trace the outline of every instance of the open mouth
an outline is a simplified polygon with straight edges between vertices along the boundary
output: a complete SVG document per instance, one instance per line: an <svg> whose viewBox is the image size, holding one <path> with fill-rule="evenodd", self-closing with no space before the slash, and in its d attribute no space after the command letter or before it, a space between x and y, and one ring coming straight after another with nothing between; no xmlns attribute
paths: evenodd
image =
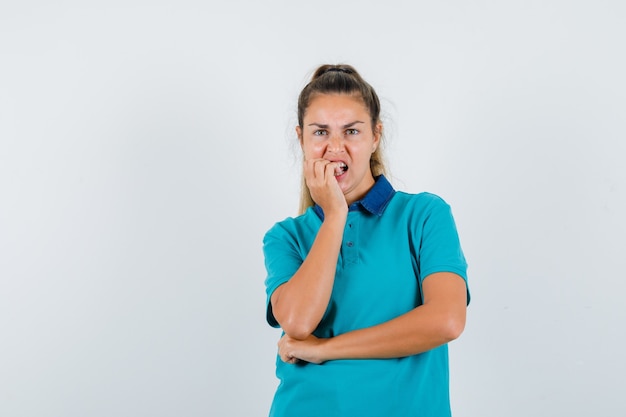
<svg viewBox="0 0 626 417"><path fill-rule="evenodd" d="M339 176L343 174L348 170L348 166L343 162L340 161L335 169L334 175L337 176Z"/></svg>

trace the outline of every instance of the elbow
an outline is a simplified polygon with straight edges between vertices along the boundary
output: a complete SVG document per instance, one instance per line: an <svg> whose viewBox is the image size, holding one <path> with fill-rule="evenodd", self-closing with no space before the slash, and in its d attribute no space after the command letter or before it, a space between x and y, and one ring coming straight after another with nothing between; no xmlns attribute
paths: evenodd
<svg viewBox="0 0 626 417"><path fill-rule="evenodd" d="M297 340L305 340L312 334L316 327L310 325L306 323L301 320L288 319L281 323L280 323L283 331L290 337Z"/></svg>
<svg viewBox="0 0 626 417"><path fill-rule="evenodd" d="M302 313L295 311L284 311L280 308L272 307L272 313L276 321L280 326L284 333L290 337L297 340L303 340L309 337L313 332L319 323L315 323L305 320Z"/></svg>
<svg viewBox="0 0 626 417"><path fill-rule="evenodd" d="M444 319L441 327L442 331L442 335L446 342L450 342L460 337L464 330L465 326L465 315L450 315Z"/></svg>
<svg viewBox="0 0 626 417"><path fill-rule="evenodd" d="M285 334L294 339L299 340L304 340L310 336L316 328L319 323L314 317L310 317L297 306L287 303L281 303L280 295L286 283L282 285L273 293L269 307L274 318Z"/></svg>
<svg viewBox="0 0 626 417"><path fill-rule="evenodd" d="M286 335L297 340L304 340L311 336L319 324L321 318L307 308L303 308L300 304L285 302L281 303L281 300L279 296L281 287L272 296L270 305L271 313Z"/></svg>

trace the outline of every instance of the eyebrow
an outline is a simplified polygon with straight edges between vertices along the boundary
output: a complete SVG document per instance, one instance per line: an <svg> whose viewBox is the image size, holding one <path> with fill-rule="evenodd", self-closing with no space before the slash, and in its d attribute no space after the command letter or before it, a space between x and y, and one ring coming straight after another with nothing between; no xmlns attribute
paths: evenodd
<svg viewBox="0 0 626 417"><path fill-rule="evenodd" d="M362 123L360 124L365 123L365 122L357 120L357 121L352 122L345 125L344 124L342 128L348 128L352 127L357 124ZM325 129L329 127L330 126L326 124L312 123L307 126L316 126L316 127Z"/></svg>

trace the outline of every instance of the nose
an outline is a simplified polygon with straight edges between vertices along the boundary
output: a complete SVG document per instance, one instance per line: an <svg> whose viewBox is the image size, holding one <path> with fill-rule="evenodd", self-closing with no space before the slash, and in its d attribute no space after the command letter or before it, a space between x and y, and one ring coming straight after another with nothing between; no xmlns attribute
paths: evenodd
<svg viewBox="0 0 626 417"><path fill-rule="evenodd" d="M339 134L334 134L330 136L328 143L327 149L329 152L336 153L342 152L344 150L344 146L343 137Z"/></svg>

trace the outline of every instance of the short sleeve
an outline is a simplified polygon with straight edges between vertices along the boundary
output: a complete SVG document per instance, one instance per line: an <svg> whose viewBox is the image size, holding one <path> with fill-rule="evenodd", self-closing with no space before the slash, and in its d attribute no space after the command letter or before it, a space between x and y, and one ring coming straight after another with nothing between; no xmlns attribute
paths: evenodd
<svg viewBox="0 0 626 417"><path fill-rule="evenodd" d="M455 222L449 205L439 197L433 196L433 200L423 220L419 250L418 261L420 273L420 287L425 277L438 272L452 272L462 277L467 282L467 264L461 246ZM468 291L468 304L469 302L469 289Z"/></svg>
<svg viewBox="0 0 626 417"><path fill-rule="evenodd" d="M299 268L303 261L296 239L280 224L275 224L266 234L263 240L263 249L267 274L265 282L267 298L266 301L266 318L269 325L273 327L280 327L273 314L271 303L271 297L276 288L288 281L295 273Z"/></svg>

